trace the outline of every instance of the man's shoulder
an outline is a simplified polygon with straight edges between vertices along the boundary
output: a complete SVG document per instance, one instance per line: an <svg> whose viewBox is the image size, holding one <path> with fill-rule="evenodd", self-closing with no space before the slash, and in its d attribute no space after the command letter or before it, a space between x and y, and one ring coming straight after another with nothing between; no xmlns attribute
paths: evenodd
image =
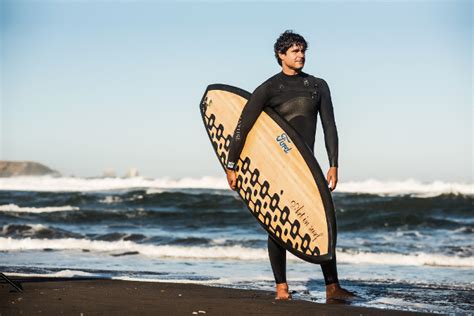
<svg viewBox="0 0 474 316"><path fill-rule="evenodd" d="M308 76L308 78L316 83L324 85L328 85L327 84L326 80L320 77L317 77L313 75L305 73L306 76Z"/></svg>
<svg viewBox="0 0 474 316"><path fill-rule="evenodd" d="M275 83L278 79L280 75L280 73L278 73L274 75L269 78L263 82L260 86L270 86Z"/></svg>
<svg viewBox="0 0 474 316"><path fill-rule="evenodd" d="M270 89L272 85L274 85L279 74L278 73L267 79L262 83L255 89L254 93L257 91L262 91Z"/></svg>

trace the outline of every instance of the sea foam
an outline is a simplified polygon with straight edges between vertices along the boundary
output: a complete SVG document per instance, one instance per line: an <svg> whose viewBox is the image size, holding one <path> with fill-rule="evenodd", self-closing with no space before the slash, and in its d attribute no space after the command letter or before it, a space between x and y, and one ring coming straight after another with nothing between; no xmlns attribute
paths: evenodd
<svg viewBox="0 0 474 316"><path fill-rule="evenodd" d="M0 242L0 250L5 251L40 250L46 249L61 250L81 250L86 249L90 251L114 254L129 252L137 252L141 255L154 258L185 258L208 259L261 260L268 260L268 254L266 249L245 247L240 245L204 247L198 246L186 246L139 244L131 241L102 241L70 238L54 239L45 239L25 238L19 239L1 237ZM474 267L474 260L470 257L447 256L439 254L421 253L406 254L390 253L379 253L348 251L338 251L338 262L342 263L415 266L433 266ZM288 253L288 260L301 260L292 255Z"/></svg>
<svg viewBox="0 0 474 316"><path fill-rule="evenodd" d="M6 204L4 205L0 205L0 212L5 212L26 213L46 213L55 212L72 211L79 210L79 207L75 207L67 205L66 206L48 207L21 207L17 205L13 204Z"/></svg>
<svg viewBox="0 0 474 316"><path fill-rule="evenodd" d="M130 178L87 178L42 176L44 177L22 177L0 178L0 190L37 191L62 192L67 191L79 192L96 191L147 189L147 193L151 194L158 193L171 189L206 189L227 190L228 186L225 177L215 177L207 176L199 178L187 178L175 179L167 177L153 179L140 177ZM339 183L335 192L344 193L360 193L384 195L411 195L423 197L430 197L445 194L451 194L474 195L474 184L453 182L437 181L426 183L413 179L394 181L388 181L370 179L362 181L351 181Z"/></svg>
<svg viewBox="0 0 474 316"><path fill-rule="evenodd" d="M41 176L43 177L22 177L0 178L0 190L37 191L62 192L72 192L101 191L113 190L152 189L158 189L149 191L153 193L163 192L160 189L200 188L219 189L227 189L228 185L224 177L220 178L212 177L188 178L174 179L167 177L153 179L140 177L128 178L86 178Z"/></svg>

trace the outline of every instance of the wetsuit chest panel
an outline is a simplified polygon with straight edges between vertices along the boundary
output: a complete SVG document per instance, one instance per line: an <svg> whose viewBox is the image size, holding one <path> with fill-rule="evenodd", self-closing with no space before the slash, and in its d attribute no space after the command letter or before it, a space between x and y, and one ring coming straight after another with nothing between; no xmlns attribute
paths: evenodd
<svg viewBox="0 0 474 316"><path fill-rule="evenodd" d="M272 108L292 126L303 138L303 139L312 150L314 146L318 109L320 94L317 85L314 81L308 78L299 78L295 77L296 80L285 78L278 79L273 82L269 100L267 105Z"/></svg>
<svg viewBox="0 0 474 316"><path fill-rule="evenodd" d="M268 106L275 108L283 104L292 99L297 97L308 98L308 102L314 103L315 108L319 102L320 94L317 89L317 85L313 83L309 84L306 86L301 82L290 82L284 85L280 83L276 82L273 86L270 92L270 96Z"/></svg>
<svg viewBox="0 0 474 316"><path fill-rule="evenodd" d="M315 139L317 109L315 99L308 97L297 96L280 105L274 107L274 110L288 122L303 138L310 148L313 148Z"/></svg>

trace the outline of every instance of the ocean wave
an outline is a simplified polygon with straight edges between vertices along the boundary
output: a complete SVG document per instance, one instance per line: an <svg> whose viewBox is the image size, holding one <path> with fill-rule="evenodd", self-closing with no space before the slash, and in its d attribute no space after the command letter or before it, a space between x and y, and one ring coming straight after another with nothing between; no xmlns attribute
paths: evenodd
<svg viewBox="0 0 474 316"><path fill-rule="evenodd" d="M99 200L99 203L110 204L117 204L123 202L123 199L121 197L117 196L105 196L103 199Z"/></svg>
<svg viewBox="0 0 474 316"><path fill-rule="evenodd" d="M22 177L0 178L0 190L23 191L44 191L57 192L72 191L76 192L122 190L147 189L147 194L161 193L168 189L210 189L230 191L224 175L220 177L205 176L200 178L188 178L174 179L169 177L153 178L136 177L132 178L89 178L44 176L40 177ZM388 181L372 179L361 181L340 182L335 192L344 193L359 193L383 195L412 195L422 197L431 197L446 194L474 195L474 184L453 182L437 181L426 183L413 179L409 179L397 181ZM105 199L104 203L114 202Z"/></svg>
<svg viewBox="0 0 474 316"><path fill-rule="evenodd" d="M346 250L344 251L338 251L337 256L338 262L354 264L402 265L403 266L424 266L465 267L474 268L474 261L472 257L466 257L450 256L428 253L398 254L400 253L382 253L360 252L352 250Z"/></svg>
<svg viewBox="0 0 474 316"><path fill-rule="evenodd" d="M226 259L249 260L268 260L267 250L263 248L250 248L239 245L227 246L215 246L211 247L191 246L158 245L140 244L130 241L112 241L114 242L68 238L54 240L25 238L21 239L7 238L0 237L0 249L4 251L43 250L84 250L96 252L104 252L113 255L128 253L134 253L154 258L176 258L199 259ZM382 253L360 252L352 250L338 250L338 263L361 264L392 265L415 266L433 266L474 267L474 260L470 257L462 257L425 253L402 254L394 253ZM288 260L301 260L289 253Z"/></svg>
<svg viewBox="0 0 474 316"><path fill-rule="evenodd" d="M168 283L170 282L184 284L226 285L229 286L235 285L235 281L240 279L234 278L219 278L197 279L175 278L170 279L168 278L156 275L152 276L142 277L132 276L134 273L130 271L105 271L101 270L97 272L89 272L78 270L65 269L60 271L39 273L27 272L9 272L3 273L9 277L31 277L54 278L88 278L108 279L126 281L159 283L164 282ZM267 277L264 281L273 282L271 278ZM243 280L248 280L248 278L240 278Z"/></svg>
<svg viewBox="0 0 474 316"><path fill-rule="evenodd" d="M6 223L21 221L47 223L53 223L58 226L62 224L71 225L96 224L113 225L125 222L136 227L153 225L158 228L169 229L230 228L257 229L254 219L241 199L236 196L210 193L193 194L169 191L147 195L143 189L113 194L109 193L45 192L0 192L0 220ZM471 234L474 228L474 219L472 209L472 198L462 195L445 195L429 198L421 198L406 196L387 197L363 194L334 195L339 230L346 232L352 231L383 230L388 231L396 229L406 230L439 229L446 229L458 234Z"/></svg>
<svg viewBox="0 0 474 316"><path fill-rule="evenodd" d="M62 278L66 278L89 277L95 277L97 278L104 277L104 275L99 273L92 273L84 271L79 270L75 270L65 269L66 270L55 271L57 272L43 273L27 273L11 272L5 273L5 275L10 277L15 276L15 277L19 276L38 277L43 277Z"/></svg>
<svg viewBox="0 0 474 316"><path fill-rule="evenodd" d="M64 206L46 207L21 207L17 205L13 204L7 204L5 205L0 205L0 212L5 212L28 213L49 213L53 212L74 211L79 210L79 207L70 206L68 205Z"/></svg>
<svg viewBox="0 0 474 316"><path fill-rule="evenodd" d="M455 233L470 234L474 233L474 228L472 227L463 226L453 231Z"/></svg>
<svg viewBox="0 0 474 316"><path fill-rule="evenodd" d="M30 233L34 233L42 230L49 229L49 227L42 224L19 225L17 225L13 224L9 224L2 227L2 229L1 234L6 235L10 232L16 229L19 229L20 231L24 231L26 230L32 232Z"/></svg>
<svg viewBox="0 0 474 316"><path fill-rule="evenodd" d="M23 237L36 238L58 239L63 238L82 238L82 235L58 228L46 226L42 224L31 224L27 225L15 224L9 224L3 226L0 232L0 236L6 237L23 238Z"/></svg>
<svg viewBox="0 0 474 316"><path fill-rule="evenodd" d="M369 179L364 181L353 181L343 182L339 184L336 192L345 193L361 193L383 195L410 195L420 197L432 197L446 194L465 195L474 196L474 184L438 181L434 181L430 183L424 183L413 179L409 179L401 181L384 181L372 179Z"/></svg>
<svg viewBox="0 0 474 316"><path fill-rule="evenodd" d="M265 250L248 248L237 245L228 247L224 246L208 247L204 247L159 245L139 244L129 241L115 241L111 242L94 240L69 238L49 240L50 239L34 239L30 238L16 239L10 237L6 238L0 237L0 249L6 251L31 250L40 250L44 249L59 250L81 250L86 249L90 251L113 253L136 252L149 257L165 258L169 257L174 258L227 259L256 260L268 257Z"/></svg>
<svg viewBox="0 0 474 316"><path fill-rule="evenodd" d="M123 190L129 190L146 188L155 190L148 191L153 194L162 191L159 189L179 189L186 188L209 189L227 189L228 185L224 176L219 178L215 177L188 178L174 179L169 177L157 178L156 179L139 177L129 178L90 178L60 177L43 176L39 177L22 177L0 178L0 190L21 191L43 191L58 192L71 191L75 192L98 191Z"/></svg>

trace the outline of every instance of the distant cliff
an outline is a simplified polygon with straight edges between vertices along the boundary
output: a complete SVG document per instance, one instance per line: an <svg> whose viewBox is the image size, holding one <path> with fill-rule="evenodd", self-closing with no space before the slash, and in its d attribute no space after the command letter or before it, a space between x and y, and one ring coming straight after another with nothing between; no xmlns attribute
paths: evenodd
<svg viewBox="0 0 474 316"><path fill-rule="evenodd" d="M4 161L0 160L0 177L26 176L38 176L47 175L60 176L60 173L54 170L53 170L46 166L36 162L22 161Z"/></svg>

